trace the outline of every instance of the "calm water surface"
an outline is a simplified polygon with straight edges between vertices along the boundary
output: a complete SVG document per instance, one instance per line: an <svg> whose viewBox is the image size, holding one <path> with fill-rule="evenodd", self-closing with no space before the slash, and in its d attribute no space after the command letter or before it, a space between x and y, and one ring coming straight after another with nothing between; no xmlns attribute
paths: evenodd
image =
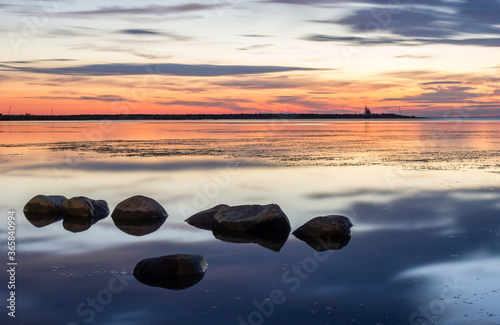
<svg viewBox="0 0 500 325"><path fill-rule="evenodd" d="M442 324L500 324L500 237L500 121L456 121L296 121L82 122L13 122L0 124L1 213L7 218L8 210L16 210L17 230L16 319L9 318L4 303L1 324ZM194 228L183 221L192 214L221 203L233 205L278 203L289 218L293 230L315 216L334 214L347 215L354 223L352 239L343 249L318 252L292 235L278 252L258 239L247 240L261 243L237 243L216 239L210 231ZM59 194L69 198L82 195L107 201L111 210L121 201L136 194L152 197L162 204L169 213L168 220L155 232L140 236L127 233L117 228L109 216L77 234L64 229L62 220L43 227L34 227L21 212L25 203L37 194ZM184 290L171 290L142 284L131 275L134 267L141 259L178 253L202 254L210 264L202 281ZM7 273L0 272L0 296L7 297ZM1 259L7 261L5 240ZM5 220L0 232L6 237Z"/></svg>

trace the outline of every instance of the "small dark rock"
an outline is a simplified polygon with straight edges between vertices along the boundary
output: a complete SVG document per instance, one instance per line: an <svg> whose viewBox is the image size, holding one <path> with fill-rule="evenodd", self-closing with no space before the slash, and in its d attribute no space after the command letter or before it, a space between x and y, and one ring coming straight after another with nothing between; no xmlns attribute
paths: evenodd
<svg viewBox="0 0 500 325"><path fill-rule="evenodd" d="M217 212L213 218L213 230L226 231L252 231L255 233L277 233L290 232L290 224L286 215L277 204L269 204L267 205L249 205L233 206L221 209Z"/></svg>
<svg viewBox="0 0 500 325"><path fill-rule="evenodd" d="M62 208L64 217L77 217L93 219L101 220L109 215L109 208L107 202L103 200L96 200L90 199L86 197L81 196L79 197L74 197L64 202Z"/></svg>
<svg viewBox="0 0 500 325"><path fill-rule="evenodd" d="M115 208L112 214L112 218L127 219L135 220L142 219L166 219L168 216L168 214L162 206L158 202L153 199L140 195L136 195L125 200L119 203Z"/></svg>
<svg viewBox="0 0 500 325"><path fill-rule="evenodd" d="M23 209L23 211L28 221L32 224L37 227L43 227L58 221L62 220L63 216L62 212L62 208L63 202L68 199L64 196L54 195L50 196L42 195L37 195L27 202Z"/></svg>
<svg viewBox="0 0 500 325"><path fill-rule="evenodd" d="M150 286L161 287L174 290L180 290L188 288L199 282L203 277L208 265L204 257L200 255L182 254L171 255L145 259L139 262L134 268L133 273L136 279L142 283Z"/></svg>
<svg viewBox="0 0 500 325"><path fill-rule="evenodd" d="M212 230L213 218L217 212L225 208L228 208L229 206L225 204L221 204L211 208L197 213L185 220L189 224L195 227L202 229L208 230Z"/></svg>
<svg viewBox="0 0 500 325"><path fill-rule="evenodd" d="M319 237L327 238L338 237L344 237L352 235L350 229L353 225L349 218L344 216L334 215L328 216L322 216L314 218L310 220L300 227L293 232L293 235L300 239L306 238Z"/></svg>

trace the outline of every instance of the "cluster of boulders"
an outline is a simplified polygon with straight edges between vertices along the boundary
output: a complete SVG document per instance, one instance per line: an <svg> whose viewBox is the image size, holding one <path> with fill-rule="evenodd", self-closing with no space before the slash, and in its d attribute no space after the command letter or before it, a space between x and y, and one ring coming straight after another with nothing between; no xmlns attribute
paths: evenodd
<svg viewBox="0 0 500 325"><path fill-rule="evenodd" d="M64 196L54 195L50 196L44 195L37 195L30 200L25 206L23 210L26 217L35 227L43 227L58 221L63 220L63 227L67 230L74 232L80 232L89 229L91 225L107 217L110 212L107 202L103 200L95 200L81 196L68 199ZM138 195L129 198L119 203L116 207L111 215L114 223L118 228L126 233L137 236L142 236L156 231L165 221L169 214L164 209L156 200L143 196Z"/></svg>
<svg viewBox="0 0 500 325"><path fill-rule="evenodd" d="M222 204L197 213L184 221L200 229L211 230L216 238L231 242L252 242L276 251L279 251L286 241L291 229L289 219L277 204L261 205L250 205L230 206ZM313 218L294 231L293 235L302 240L318 251L343 248L349 242L351 233L350 228L354 225L346 216L330 215Z"/></svg>
<svg viewBox="0 0 500 325"><path fill-rule="evenodd" d="M199 212L184 221L198 228L212 231L215 238L228 242L241 243L255 243L278 252L287 241L291 228L289 219L277 204L232 206L221 204L209 209ZM63 196L36 195L24 206L24 213L29 221L38 228L62 220L64 228L73 232L84 231L96 222L107 217L110 211L105 200L95 200L81 196L68 199ZM177 254L144 259L135 266L133 273L137 280L147 285L177 290L188 288L201 280L205 273L208 263L202 255ZM132 235L140 236L154 232L164 223L169 214L156 200L140 195L136 195L121 202L116 206L111 215L114 223L121 230ZM347 216L330 215L313 218L294 231L293 235L302 240L318 251L343 248L349 242L351 233L350 229L353 225Z"/></svg>

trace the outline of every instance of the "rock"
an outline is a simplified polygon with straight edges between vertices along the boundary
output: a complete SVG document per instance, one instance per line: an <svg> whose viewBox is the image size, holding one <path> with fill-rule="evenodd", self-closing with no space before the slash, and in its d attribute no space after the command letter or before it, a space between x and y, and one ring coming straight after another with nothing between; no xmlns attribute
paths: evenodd
<svg viewBox="0 0 500 325"><path fill-rule="evenodd" d="M289 235L289 231L272 233L266 232L260 234L253 231L231 231L214 229L213 232L214 237L222 241L234 243L255 243L261 246L277 252L279 252L286 242Z"/></svg>
<svg viewBox="0 0 500 325"><path fill-rule="evenodd" d="M79 197L74 197L64 202L62 208L64 217L77 217L93 219L101 220L109 215L109 208L107 202L103 200L96 200L90 199L86 197L81 196Z"/></svg>
<svg viewBox="0 0 500 325"><path fill-rule="evenodd" d="M64 214L63 227L67 230L73 232L81 232L87 230L98 221L106 218L109 214L109 208L107 202L103 200L94 200L83 196L79 197L74 197L68 200L63 203L63 216Z"/></svg>
<svg viewBox="0 0 500 325"><path fill-rule="evenodd" d="M214 217L216 213L225 208L228 208L229 206L225 204L221 204L211 208L197 213L185 220L189 224L195 227L202 229L208 230L212 230L213 217Z"/></svg>
<svg viewBox="0 0 500 325"><path fill-rule="evenodd" d="M199 282L203 277L208 265L204 257L200 255L182 254L171 255L145 259L139 262L133 270L133 274L138 281L150 286L161 287L174 290L179 290L188 288Z"/></svg>
<svg viewBox="0 0 500 325"><path fill-rule="evenodd" d="M57 195L45 196L47 195L37 195L27 202L23 209L24 214L30 223L37 227L43 227L53 223L59 221L63 218L62 209L63 202L68 199L66 197Z"/></svg>
<svg viewBox="0 0 500 325"><path fill-rule="evenodd" d="M318 237L328 238L339 237L344 237L352 235L350 229L353 225L349 218L344 216L334 215L329 216L322 216L314 218L310 220L300 227L293 232L293 235L300 239Z"/></svg>
<svg viewBox="0 0 500 325"><path fill-rule="evenodd" d="M158 202L153 199L140 195L136 195L125 200L119 203L115 208L112 214L112 219L127 219L131 220L150 219L166 219L168 216L168 214L162 206Z"/></svg>
<svg viewBox="0 0 500 325"><path fill-rule="evenodd" d="M213 230L224 231L251 231L255 233L268 233L272 234L277 232L281 233L285 232L290 233L290 224L288 218L277 204L269 204L267 205L248 205L234 206L223 208L217 212L213 218Z"/></svg>

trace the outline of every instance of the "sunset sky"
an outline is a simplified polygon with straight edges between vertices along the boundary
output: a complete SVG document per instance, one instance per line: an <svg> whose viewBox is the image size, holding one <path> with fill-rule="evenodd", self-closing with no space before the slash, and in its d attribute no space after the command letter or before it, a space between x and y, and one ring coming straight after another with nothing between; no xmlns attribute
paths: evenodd
<svg viewBox="0 0 500 325"><path fill-rule="evenodd" d="M473 117L500 116L500 0L254 0L144 1L0 0L0 113L23 114L53 114L226 113L290 112L319 113L360 113L366 102L375 113L399 113L399 106L404 114L439 117L454 116Z"/></svg>

